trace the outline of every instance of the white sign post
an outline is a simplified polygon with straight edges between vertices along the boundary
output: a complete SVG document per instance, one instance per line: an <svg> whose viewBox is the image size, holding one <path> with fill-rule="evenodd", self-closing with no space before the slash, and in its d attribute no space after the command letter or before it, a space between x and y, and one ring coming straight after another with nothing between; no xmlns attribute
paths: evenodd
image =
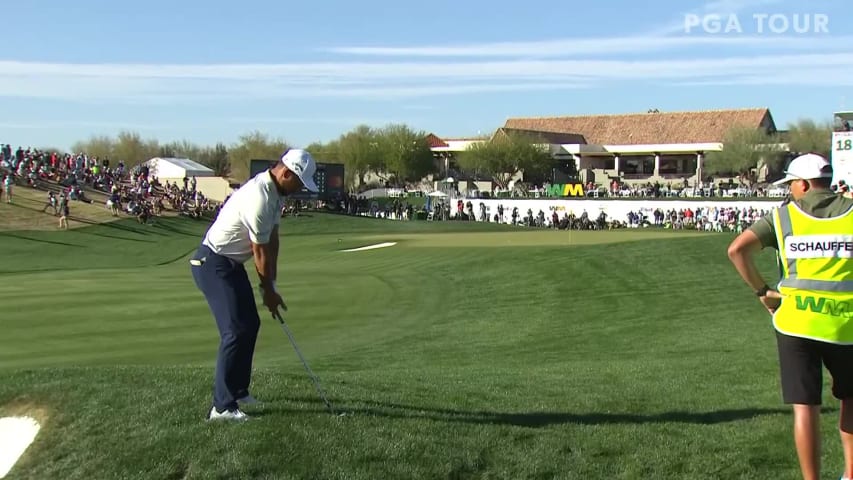
<svg viewBox="0 0 853 480"><path fill-rule="evenodd" d="M834 132L832 138L832 155L831 160L834 172L833 181L834 185L838 184L839 180L844 180L848 185L853 184L853 130L846 132Z"/></svg>

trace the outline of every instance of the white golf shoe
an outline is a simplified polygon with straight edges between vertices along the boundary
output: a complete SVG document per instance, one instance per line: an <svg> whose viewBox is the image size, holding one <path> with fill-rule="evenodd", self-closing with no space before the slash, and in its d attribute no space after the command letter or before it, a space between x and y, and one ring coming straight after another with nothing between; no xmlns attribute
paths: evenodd
<svg viewBox="0 0 853 480"><path fill-rule="evenodd" d="M226 410L222 412L218 412L214 405L211 409L208 416L208 420L219 420L241 421L246 421L250 418L245 413L238 409L232 410Z"/></svg>

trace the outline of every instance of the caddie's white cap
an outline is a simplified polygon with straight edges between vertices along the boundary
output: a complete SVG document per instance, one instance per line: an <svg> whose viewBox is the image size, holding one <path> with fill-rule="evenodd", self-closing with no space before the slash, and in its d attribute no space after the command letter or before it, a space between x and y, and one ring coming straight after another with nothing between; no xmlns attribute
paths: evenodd
<svg viewBox="0 0 853 480"><path fill-rule="evenodd" d="M312 192L318 192L318 188L313 178L316 170L316 165L314 160L310 153L302 149L290 149L282 155L281 162L301 180L305 188Z"/></svg>
<svg viewBox="0 0 853 480"><path fill-rule="evenodd" d="M820 178L830 178L834 175L830 164L825 158L820 155L810 153L801 155L792 160L785 172L785 177L773 183L773 185L780 185L785 184L793 180L808 180Z"/></svg>

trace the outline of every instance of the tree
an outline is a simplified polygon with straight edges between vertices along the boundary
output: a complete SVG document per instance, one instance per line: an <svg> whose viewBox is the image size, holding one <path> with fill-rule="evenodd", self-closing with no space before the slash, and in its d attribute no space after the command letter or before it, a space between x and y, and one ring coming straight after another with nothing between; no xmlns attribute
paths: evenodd
<svg viewBox="0 0 853 480"><path fill-rule="evenodd" d="M279 159L284 152L289 149L288 144L281 138L270 139L267 134L258 131L255 131L242 135L239 140L230 150L229 154L231 175L242 182L249 177L250 169L250 161L254 159L273 161Z"/></svg>
<svg viewBox="0 0 853 480"><path fill-rule="evenodd" d="M831 122L824 122L819 124L810 119L801 119L796 124L790 125L787 135L787 141L789 149L793 152L806 153L818 153L829 159L831 155L833 126Z"/></svg>
<svg viewBox="0 0 853 480"><path fill-rule="evenodd" d="M42 152L47 154L56 153L59 155L61 155L65 153L65 149L58 148L51 146L46 146L48 147L42 147L37 149Z"/></svg>
<svg viewBox="0 0 853 480"><path fill-rule="evenodd" d="M345 166L345 181L348 186L352 187L364 185L366 174L373 172L380 175L384 169L383 159L379 156L379 133L366 125L359 125L352 130L342 135L336 142L337 154Z"/></svg>
<svg viewBox="0 0 853 480"><path fill-rule="evenodd" d="M549 151L541 147L543 140L517 133L511 133L500 131L488 141L471 144L466 151L459 155L458 164L465 171L477 174L484 174L490 176L502 189L506 189L510 180L520 172L527 179L541 177L548 171L553 162Z"/></svg>
<svg viewBox="0 0 853 480"><path fill-rule="evenodd" d="M191 160L198 161L198 157L201 155L203 148L185 139L180 141L174 141L167 144L160 145L159 150L159 156L164 158L173 157L187 158Z"/></svg>
<svg viewBox="0 0 853 480"><path fill-rule="evenodd" d="M229 153L226 146L219 141L214 147L205 147L200 150L197 157L198 162L212 169L217 177L228 177L231 172L229 157Z"/></svg>
<svg viewBox="0 0 853 480"><path fill-rule="evenodd" d="M111 137L103 135L92 135L88 140L76 142L72 147L72 153L76 154L83 153L103 159L114 157L115 142Z"/></svg>
<svg viewBox="0 0 853 480"><path fill-rule="evenodd" d="M172 144L164 144L159 147L158 157L163 158L173 158L178 156L177 152Z"/></svg>
<svg viewBox="0 0 853 480"><path fill-rule="evenodd" d="M339 147L337 139L326 143L318 142L314 142L310 144L305 148L312 156L316 161L321 162L339 163L342 161L339 157Z"/></svg>
<svg viewBox="0 0 853 480"><path fill-rule="evenodd" d="M123 161L127 167L131 167L143 163L151 158L155 157L159 151L159 145L156 139L143 140L138 132L121 131L118 135L113 148L112 159L116 161Z"/></svg>
<svg viewBox="0 0 853 480"><path fill-rule="evenodd" d="M703 169L709 174L735 174L749 176L750 171L758 166L759 162L763 162L771 168L778 163L781 156L781 149L777 146L779 142L778 136L769 134L759 129L741 126L734 126L724 136L722 151L709 152Z"/></svg>
<svg viewBox="0 0 853 480"><path fill-rule="evenodd" d="M406 125L400 124L391 124L379 131L377 145L384 169L388 174L393 183L399 185L406 182L415 182L421 180L427 175L436 171L434 159L425 132L418 132L414 131Z"/></svg>

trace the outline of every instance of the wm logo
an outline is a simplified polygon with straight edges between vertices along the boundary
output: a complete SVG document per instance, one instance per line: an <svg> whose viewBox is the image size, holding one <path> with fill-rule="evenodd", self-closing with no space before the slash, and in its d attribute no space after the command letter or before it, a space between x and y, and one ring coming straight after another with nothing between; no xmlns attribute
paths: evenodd
<svg viewBox="0 0 853 480"><path fill-rule="evenodd" d="M828 298L807 296L800 296L795 296L796 306L798 310L825 314L838 317L853 317L853 313L849 302L837 301Z"/></svg>
<svg viewBox="0 0 853 480"><path fill-rule="evenodd" d="M585 194L582 184L577 183L575 184L552 184L547 187L546 191L546 195L554 197L573 197L578 196L583 197Z"/></svg>

